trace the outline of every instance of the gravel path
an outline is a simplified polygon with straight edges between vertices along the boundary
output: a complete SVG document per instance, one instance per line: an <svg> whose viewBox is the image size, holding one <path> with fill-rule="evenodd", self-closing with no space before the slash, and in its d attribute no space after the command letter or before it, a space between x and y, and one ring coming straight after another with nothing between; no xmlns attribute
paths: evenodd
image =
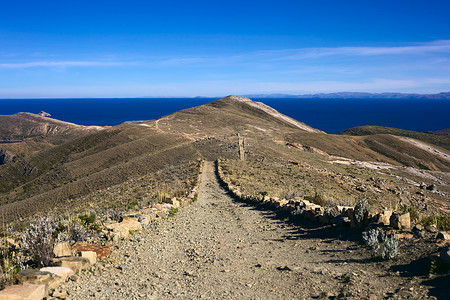
<svg viewBox="0 0 450 300"><path fill-rule="evenodd" d="M293 226L279 219L271 212L258 210L230 198L219 185L215 176L212 162L206 162L204 169L197 202L182 209L177 215L162 222L156 230L140 233L138 237L121 243L108 260L99 263L90 271L83 272L80 276L81 283L68 282L65 287L71 299L202 299L300 299L341 297L359 299L407 298L414 299L426 298L427 289L413 279L402 277L387 271L378 263L368 262L361 249L353 242L324 237L320 228L306 229Z"/></svg>

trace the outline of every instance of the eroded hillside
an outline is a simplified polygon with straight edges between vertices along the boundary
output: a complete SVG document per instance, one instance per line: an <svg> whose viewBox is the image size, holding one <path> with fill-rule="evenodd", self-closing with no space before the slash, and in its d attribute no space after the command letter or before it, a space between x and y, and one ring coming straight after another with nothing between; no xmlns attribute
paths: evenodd
<svg viewBox="0 0 450 300"><path fill-rule="evenodd" d="M26 115L12 115L0 138L4 140L18 138L24 139L15 143L16 157L0 167L0 191L2 199L2 211L9 221L51 208L64 207L69 200L73 203L97 191L157 172L169 167L175 169L201 159L214 160L220 157L229 159L230 167L237 175L236 180L254 193L266 192L274 194L297 193L311 196L322 195L325 201L352 203L358 198L369 197L377 206L402 205L413 206L430 213L449 211L449 174L450 168L449 151L440 144L433 144L433 140L423 140L419 135L406 137L389 133L366 135L329 135L283 115L271 108L246 98L229 96L201 106L183 110L156 120L131 122L104 129L67 126L67 129L48 129L52 126L63 126L57 121L35 129L22 125L37 117ZM433 186L429 191L423 187Z"/></svg>

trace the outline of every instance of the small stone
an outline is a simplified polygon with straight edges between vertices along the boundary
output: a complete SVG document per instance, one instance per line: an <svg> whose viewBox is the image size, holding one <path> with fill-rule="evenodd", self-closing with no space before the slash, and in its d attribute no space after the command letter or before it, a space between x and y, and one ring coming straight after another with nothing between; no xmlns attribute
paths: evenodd
<svg viewBox="0 0 450 300"><path fill-rule="evenodd" d="M79 283L80 281L80 280L79 276L78 276L74 274L70 276L69 275L69 280L73 281L74 282Z"/></svg>
<svg viewBox="0 0 450 300"><path fill-rule="evenodd" d="M400 239L411 239L413 238L413 234L409 233L400 233L396 234L397 238Z"/></svg>
<svg viewBox="0 0 450 300"><path fill-rule="evenodd" d="M52 295L54 297L61 299L66 299L67 297L67 292L64 290L60 290L58 291L54 291Z"/></svg>
<svg viewBox="0 0 450 300"><path fill-rule="evenodd" d="M119 265L118 268L119 270L123 270L131 268L127 265Z"/></svg>
<svg viewBox="0 0 450 300"><path fill-rule="evenodd" d="M435 184L432 184L428 186L427 185L426 189L432 191L436 191L437 188Z"/></svg>
<svg viewBox="0 0 450 300"><path fill-rule="evenodd" d="M276 269L280 271L292 271L292 269L287 266L282 266L284 267L277 267Z"/></svg>
<svg viewBox="0 0 450 300"><path fill-rule="evenodd" d="M370 294L369 296L369 300L377 300L377 296L374 294Z"/></svg>
<svg viewBox="0 0 450 300"><path fill-rule="evenodd" d="M81 251L81 257L88 259L91 265L93 265L95 264L97 260L97 256L96 252L92 251Z"/></svg>
<svg viewBox="0 0 450 300"><path fill-rule="evenodd" d="M424 228L429 232L434 233L438 232L437 226L434 224L430 225L429 225Z"/></svg>
<svg viewBox="0 0 450 300"><path fill-rule="evenodd" d="M413 228L413 231L422 231L424 230L424 226L420 224L416 224Z"/></svg>
<svg viewBox="0 0 450 300"><path fill-rule="evenodd" d="M436 239L441 240L450 240L450 233L446 231L442 231L437 234Z"/></svg>

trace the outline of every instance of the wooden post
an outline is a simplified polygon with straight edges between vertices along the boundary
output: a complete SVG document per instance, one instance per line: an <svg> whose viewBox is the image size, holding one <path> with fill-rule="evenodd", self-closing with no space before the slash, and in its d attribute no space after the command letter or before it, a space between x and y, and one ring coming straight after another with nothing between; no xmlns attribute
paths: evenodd
<svg viewBox="0 0 450 300"><path fill-rule="evenodd" d="M245 159L244 141L244 138L241 138L238 132L237 136L238 135L239 154L239 159L242 161L246 160Z"/></svg>

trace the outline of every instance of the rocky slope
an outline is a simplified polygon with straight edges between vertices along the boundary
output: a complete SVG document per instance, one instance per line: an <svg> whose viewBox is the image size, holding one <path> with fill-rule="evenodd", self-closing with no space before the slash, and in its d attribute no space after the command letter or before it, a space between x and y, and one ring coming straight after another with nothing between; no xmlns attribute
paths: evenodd
<svg viewBox="0 0 450 300"><path fill-rule="evenodd" d="M341 231L329 228L310 227L308 223L296 225L286 223L272 212L253 208L230 198L219 185L215 176L212 162L207 162L204 169L197 202L185 208L174 217L162 222L156 230L142 233L122 242L109 258L97 265L92 271L81 274L79 283L69 281L63 288L72 299L264 299L382 299L386 298L403 299L430 299L430 286L424 285L428 277L408 277L406 272L391 269L389 264L381 264L371 260L367 251L352 240L347 231ZM335 238L344 235L350 240ZM415 254L404 257L412 260Z"/></svg>

